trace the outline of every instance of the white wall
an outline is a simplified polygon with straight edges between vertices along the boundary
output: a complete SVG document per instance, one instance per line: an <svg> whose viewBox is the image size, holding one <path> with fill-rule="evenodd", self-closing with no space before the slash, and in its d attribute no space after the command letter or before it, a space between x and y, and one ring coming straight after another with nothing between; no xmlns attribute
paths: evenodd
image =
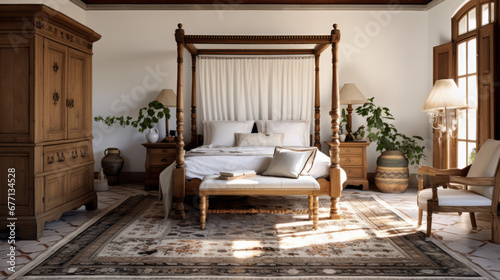
<svg viewBox="0 0 500 280"><path fill-rule="evenodd" d="M405 134L427 136L428 126L427 119L420 109L427 95L428 57L427 14L423 11L266 11L87 11L87 25L104 37L94 45L93 100L93 115L137 115L139 109L155 98L157 93L163 88L176 88L176 47L173 33L179 22L183 23L186 34L278 34L329 34L333 23L338 23L342 35L339 67L340 86L348 82L355 82L366 97L374 96L377 104L389 107L396 118L395 125ZM95 169L99 168L104 149L108 147L119 147L126 161L124 171L144 171L145 149L141 145L146 138L133 128L107 127L94 123L94 148L96 164ZM329 111L331 102L331 53L329 49L322 54L320 76L322 97L321 116L321 141L329 140L331 136ZM190 55L185 52L185 123L190 123ZM374 144L369 147L369 170L374 171L378 155ZM352 120L356 129L362 122L356 115ZM157 68L163 73L157 77L149 73ZM169 127L174 127L173 119Z"/></svg>
<svg viewBox="0 0 500 280"><path fill-rule="evenodd" d="M1 0L0 4L44 4L78 21L84 25L86 21L86 12L82 9L73 3L68 0Z"/></svg>

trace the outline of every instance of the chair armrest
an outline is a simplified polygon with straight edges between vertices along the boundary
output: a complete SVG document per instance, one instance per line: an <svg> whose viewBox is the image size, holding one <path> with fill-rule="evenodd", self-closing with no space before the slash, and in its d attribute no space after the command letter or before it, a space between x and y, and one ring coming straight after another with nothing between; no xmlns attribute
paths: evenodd
<svg viewBox="0 0 500 280"><path fill-rule="evenodd" d="M427 166L423 166L418 168L418 174L421 175L430 175L434 176L437 175L441 175L466 176L470 168L470 166L468 166L462 169L456 169L458 168L450 169L439 169Z"/></svg>
<svg viewBox="0 0 500 280"><path fill-rule="evenodd" d="M495 178L489 177L469 177L453 176L449 176L449 182L452 183L457 183L466 185L483 186L491 186L495 185Z"/></svg>

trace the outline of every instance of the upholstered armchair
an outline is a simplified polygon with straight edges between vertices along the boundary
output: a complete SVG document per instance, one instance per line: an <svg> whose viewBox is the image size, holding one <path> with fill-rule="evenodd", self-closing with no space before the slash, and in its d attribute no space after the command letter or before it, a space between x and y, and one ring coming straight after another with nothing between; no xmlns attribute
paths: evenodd
<svg viewBox="0 0 500 280"><path fill-rule="evenodd" d="M432 217L433 213L442 212L469 212L473 229L477 228L475 217L475 212L487 212L491 214L492 240L495 243L500 243L500 229L498 213L500 193L500 141L489 139L483 144L476 157L472 165L462 169L437 169L426 166L419 168L418 173L419 175L417 204L419 208L418 219L418 226L422 226L422 219L423 211L427 211L427 235L431 236ZM430 175L430 184L431 188L424 189L423 182L423 175ZM446 188L452 183L464 185L465 189L458 189ZM437 188L441 186L445 188Z"/></svg>

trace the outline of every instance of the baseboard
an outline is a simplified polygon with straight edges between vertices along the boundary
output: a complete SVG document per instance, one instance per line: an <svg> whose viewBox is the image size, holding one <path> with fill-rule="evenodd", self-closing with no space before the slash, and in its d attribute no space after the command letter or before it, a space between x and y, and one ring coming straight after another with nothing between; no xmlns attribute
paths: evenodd
<svg viewBox="0 0 500 280"><path fill-rule="evenodd" d="M120 185L121 184L144 184L146 176L146 172L122 172L119 176ZM99 172L94 172L94 179L97 179L98 175Z"/></svg>

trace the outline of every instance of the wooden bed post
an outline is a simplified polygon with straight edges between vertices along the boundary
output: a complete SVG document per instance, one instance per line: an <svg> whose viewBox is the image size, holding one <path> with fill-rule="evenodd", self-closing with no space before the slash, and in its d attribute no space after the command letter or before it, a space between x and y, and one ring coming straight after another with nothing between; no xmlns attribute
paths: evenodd
<svg viewBox="0 0 500 280"><path fill-rule="evenodd" d="M182 24L178 23L178 28L175 32L175 37L177 44L177 61L178 65L177 70L177 108L176 112L177 126L177 147L176 168L173 175L174 187L174 197L173 206L174 210L173 215L173 219L184 219L185 217L184 207L185 187L185 173L184 156L183 125L184 112L183 85L183 62L184 40L184 31L182 28Z"/></svg>
<svg viewBox="0 0 500 280"><path fill-rule="evenodd" d="M320 55L316 53L315 58L315 107L314 119L315 117L314 138L314 146L321 150L320 133L320 102L321 104L320 95L319 70L319 67Z"/></svg>
<svg viewBox="0 0 500 280"><path fill-rule="evenodd" d="M191 108L191 147L197 147L198 145L197 136L197 122L196 109L197 105L196 96L196 63L197 55L192 54L192 79Z"/></svg>
<svg viewBox="0 0 500 280"><path fill-rule="evenodd" d="M340 217L337 205L341 193L342 187L341 170L340 166L339 147L340 143L338 134L339 128L339 120L340 116L339 109L340 105L339 100L338 71L338 40L340 36L340 31L337 29L338 25L334 24L331 32L332 38L332 70L333 68L332 77L332 108L330 114L331 115L332 145L330 145L330 152L331 164L330 168L331 200L330 219L339 219ZM338 38L337 40L333 41L334 36Z"/></svg>

